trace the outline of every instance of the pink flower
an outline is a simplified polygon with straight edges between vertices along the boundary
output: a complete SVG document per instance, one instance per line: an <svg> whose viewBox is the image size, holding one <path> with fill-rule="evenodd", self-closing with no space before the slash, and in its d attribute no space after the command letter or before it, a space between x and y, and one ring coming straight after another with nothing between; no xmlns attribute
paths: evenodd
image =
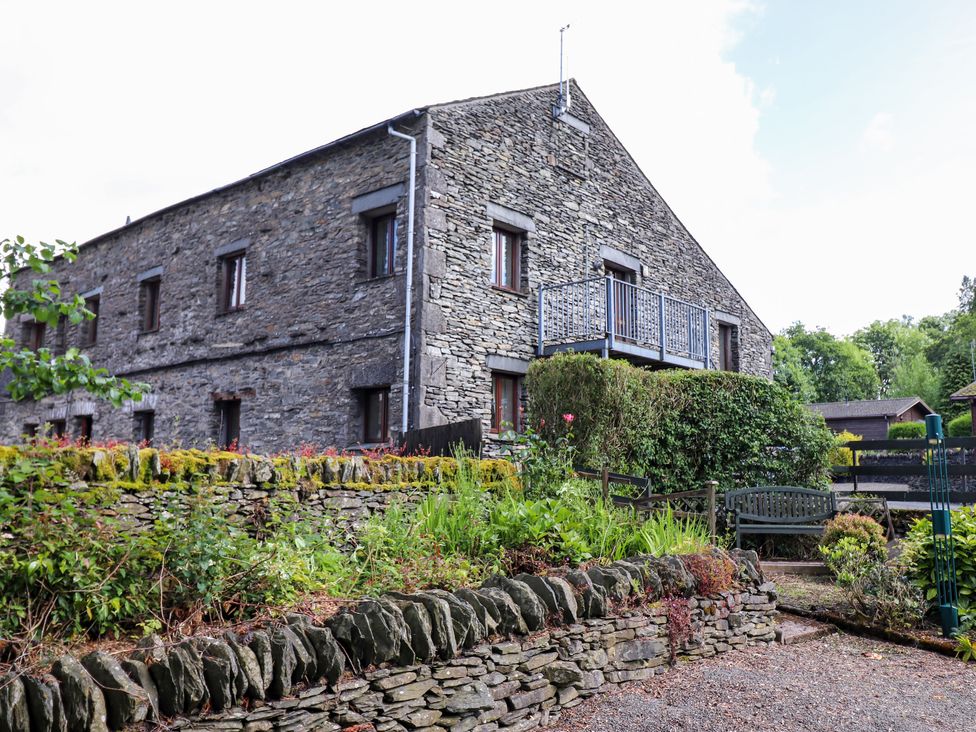
<svg viewBox="0 0 976 732"><path fill-rule="evenodd" d="M564 420L567 425L571 425L576 417L571 413L566 413L562 415L562 419Z"/></svg>
<svg viewBox="0 0 976 732"><path fill-rule="evenodd" d="M543 418L544 419L540 419L539 426L540 430L541 429L545 427L545 419Z"/></svg>

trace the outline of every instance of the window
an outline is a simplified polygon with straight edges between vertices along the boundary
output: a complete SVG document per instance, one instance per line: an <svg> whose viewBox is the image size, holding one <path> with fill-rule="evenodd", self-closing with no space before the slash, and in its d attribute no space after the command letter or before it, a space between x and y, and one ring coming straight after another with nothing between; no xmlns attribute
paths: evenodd
<svg viewBox="0 0 976 732"><path fill-rule="evenodd" d="M24 343L26 347L35 352L39 350L44 346L44 342L46 327L45 323L34 321L24 324Z"/></svg>
<svg viewBox="0 0 976 732"><path fill-rule="evenodd" d="M521 266L521 235L514 232L497 227L493 229L494 247L493 257L494 261L492 280L492 284L498 287L516 291L520 289Z"/></svg>
<svg viewBox="0 0 976 732"><path fill-rule="evenodd" d="M67 320L66 316L60 316L56 327L55 340L53 347L53 351L54 355L61 355L65 353L67 344Z"/></svg>
<svg viewBox="0 0 976 732"><path fill-rule="evenodd" d="M385 388L365 390L362 395L364 420L363 421L363 443L383 443L389 440L389 389Z"/></svg>
<svg viewBox="0 0 976 732"><path fill-rule="evenodd" d="M64 419L50 420L50 429L51 435L55 438L63 438L66 433L66 422Z"/></svg>
<svg viewBox="0 0 976 732"><path fill-rule="evenodd" d="M368 276L372 278L393 274L396 241L396 221L395 212L369 219L369 259Z"/></svg>
<svg viewBox="0 0 976 732"><path fill-rule="evenodd" d="M222 312L232 312L243 308L246 301L246 279L247 269L245 252L239 252L226 257L221 260L222 271L221 308Z"/></svg>
<svg viewBox="0 0 976 732"><path fill-rule="evenodd" d="M493 432L501 432L512 430L517 432L521 430L521 377L515 375L500 373L493 373L493 403L491 428Z"/></svg>
<svg viewBox="0 0 976 732"><path fill-rule="evenodd" d="M134 412L134 438L137 444L151 445L154 437L154 429L155 415L154 411L148 410Z"/></svg>
<svg viewBox="0 0 976 732"><path fill-rule="evenodd" d="M37 423L27 423L23 425L23 435L28 441L32 441L38 436L39 426Z"/></svg>
<svg viewBox="0 0 976 732"><path fill-rule="evenodd" d="M81 415L75 417L75 436L81 441L87 443L91 441L93 428L93 419L92 415Z"/></svg>
<svg viewBox="0 0 976 732"><path fill-rule="evenodd" d="M739 371L737 347L737 327L729 324L719 323L718 329L719 339L719 369L726 371Z"/></svg>
<svg viewBox="0 0 976 732"><path fill-rule="evenodd" d="M216 400L215 405L218 418L217 441L219 448L238 447L240 439L240 407L241 403L239 399Z"/></svg>
<svg viewBox="0 0 976 732"><path fill-rule="evenodd" d="M88 320L84 321L83 327L84 331L83 344L85 346L95 345L97 341L98 324L100 305L100 295L94 295L85 299L85 308L93 313L94 317Z"/></svg>
<svg viewBox="0 0 976 732"><path fill-rule="evenodd" d="M141 331L145 333L157 331L159 327L160 289L161 281L159 277L145 280L140 283L140 297Z"/></svg>

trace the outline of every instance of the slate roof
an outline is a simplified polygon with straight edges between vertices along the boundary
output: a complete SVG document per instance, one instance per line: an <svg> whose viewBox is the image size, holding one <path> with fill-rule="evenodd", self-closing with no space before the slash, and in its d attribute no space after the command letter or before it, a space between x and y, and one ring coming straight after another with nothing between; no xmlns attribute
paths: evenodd
<svg viewBox="0 0 976 732"><path fill-rule="evenodd" d="M897 417L919 403L927 414L935 413L924 401L917 397L904 397L900 398L879 400L866 400L809 404L808 408L820 414L827 420L839 419L890 417Z"/></svg>
<svg viewBox="0 0 976 732"><path fill-rule="evenodd" d="M955 392L950 396L950 400L957 401L961 401L976 400L976 381Z"/></svg>

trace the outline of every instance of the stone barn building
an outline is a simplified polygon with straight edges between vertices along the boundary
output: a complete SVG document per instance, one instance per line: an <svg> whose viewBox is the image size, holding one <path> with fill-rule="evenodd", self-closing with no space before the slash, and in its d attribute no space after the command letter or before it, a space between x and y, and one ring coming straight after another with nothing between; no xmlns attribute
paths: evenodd
<svg viewBox="0 0 976 732"><path fill-rule="evenodd" d="M655 367L720 368L770 376L771 334L664 201L575 83L570 81L571 107L557 84L411 110L218 189L157 211L84 244L75 263L58 262L52 271L67 293L81 293L98 318L85 324L51 329L23 320L6 323L7 336L55 351L76 345L115 374L151 385L149 398L120 410L77 394L1 405L6 442L49 423L57 433L200 446L237 440L255 451L275 451L306 443L343 447L380 443L399 431L404 407L410 430L479 417L487 433L519 425L523 375L531 359L563 350L589 350ZM410 174L408 142L389 130L415 137L417 150L410 320L405 321ZM410 365L404 380L404 335L408 321Z"/></svg>

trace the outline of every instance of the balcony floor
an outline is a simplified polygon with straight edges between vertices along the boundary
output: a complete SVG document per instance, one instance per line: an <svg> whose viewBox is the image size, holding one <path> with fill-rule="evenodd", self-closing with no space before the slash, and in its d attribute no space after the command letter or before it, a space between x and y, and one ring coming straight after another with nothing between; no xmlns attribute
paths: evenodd
<svg viewBox="0 0 976 732"><path fill-rule="evenodd" d="M565 343L545 345L542 351L542 355L549 356L557 353L571 351L576 352L597 352L612 358L621 358L639 365L645 365L654 364L664 366L672 366L693 369L702 369L706 367L704 361L683 356L665 351L663 355L660 348L641 346L623 339L616 338L611 348L608 339L602 339Z"/></svg>

